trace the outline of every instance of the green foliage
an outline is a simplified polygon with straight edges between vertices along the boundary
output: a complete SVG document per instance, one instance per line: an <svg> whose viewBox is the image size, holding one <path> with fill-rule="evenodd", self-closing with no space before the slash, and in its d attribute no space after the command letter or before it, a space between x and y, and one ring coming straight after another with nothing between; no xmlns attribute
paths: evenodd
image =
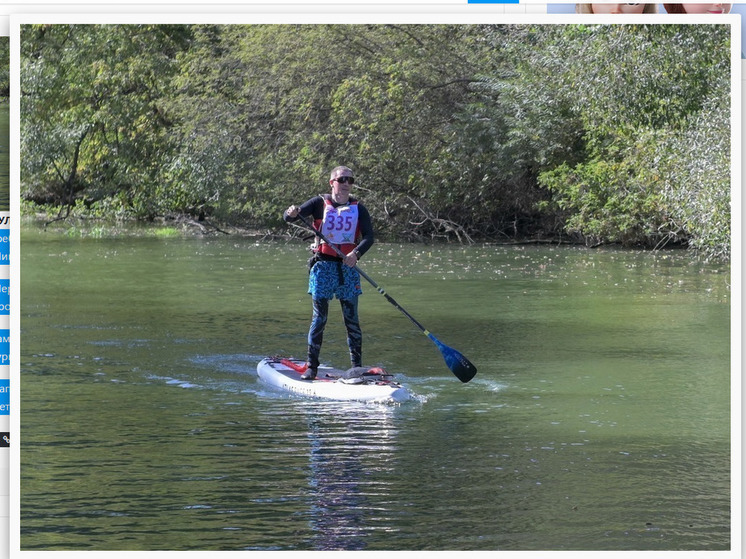
<svg viewBox="0 0 746 559"><path fill-rule="evenodd" d="M154 185L162 184L162 160L174 150L168 132L171 124L162 110L162 99L165 94L165 78L173 71L176 52L186 44L187 30L179 27L151 25L123 26L73 26L36 25L24 27L22 46L24 69L21 86L24 93L21 104L22 120L21 150L23 197L41 202L73 204L80 197L92 203L110 197L137 216L157 216L168 202Z"/></svg>
<svg viewBox="0 0 746 559"><path fill-rule="evenodd" d="M22 86L22 195L26 200L101 215L148 220L180 212L250 227L279 227L281 209L327 189L329 170L340 163L353 167L359 179L357 193L369 206L378 232L397 238L496 239L570 232L589 243L613 242L650 246L682 241L713 256L729 256L729 27L719 25L334 25L30 25L21 27Z"/></svg>
<svg viewBox="0 0 746 559"><path fill-rule="evenodd" d="M539 184L553 195L538 206L545 211L557 210L566 220L566 230L585 237L587 243L620 242L629 245L660 246L668 242L686 242L712 256L727 256L729 249L729 124L730 44L727 26L711 25L691 27L669 26L527 26L513 31L521 40L500 33L491 40L506 47L521 62L506 78L491 78L485 84L499 100L491 105L493 121L504 120L509 131L507 138L517 161L534 168ZM704 146L717 146L704 157ZM691 169L685 179L681 171Z"/></svg>
<svg viewBox="0 0 746 559"><path fill-rule="evenodd" d="M10 92L10 56L9 37L0 37L0 97L8 97Z"/></svg>
<svg viewBox="0 0 746 559"><path fill-rule="evenodd" d="M725 258L729 257L731 228L730 190L732 183L730 164L731 145L730 140L729 105L731 101L727 82L723 82L718 96L713 96L701 111L692 118L686 129L670 136L657 144L656 157L661 165L661 189L671 223L679 229L686 232L691 246L709 256Z"/></svg>
<svg viewBox="0 0 746 559"><path fill-rule="evenodd" d="M539 183L553 192L556 205L569 216L565 225L569 232L581 234L590 243L613 242L628 246L655 243L659 242L660 216L660 193L655 182L642 174L645 170L636 168L631 160L612 161L605 159L596 159L571 167L565 163L540 175Z"/></svg>

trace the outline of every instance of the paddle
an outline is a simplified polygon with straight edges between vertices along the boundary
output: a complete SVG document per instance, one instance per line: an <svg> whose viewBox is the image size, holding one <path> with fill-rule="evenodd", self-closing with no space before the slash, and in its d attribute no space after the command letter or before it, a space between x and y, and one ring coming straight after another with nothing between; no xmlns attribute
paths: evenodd
<svg viewBox="0 0 746 559"><path fill-rule="evenodd" d="M400 311L432 341L439 349L448 367L458 379L465 383L469 381L476 375L477 371L476 367L464 356L456 350L442 343L418 321L402 307L362 270L357 265L353 268L375 288L390 303ZM298 216L309 229L323 241L333 248L340 258L346 257L335 244L330 243L322 233L314 228L303 215L298 214Z"/></svg>

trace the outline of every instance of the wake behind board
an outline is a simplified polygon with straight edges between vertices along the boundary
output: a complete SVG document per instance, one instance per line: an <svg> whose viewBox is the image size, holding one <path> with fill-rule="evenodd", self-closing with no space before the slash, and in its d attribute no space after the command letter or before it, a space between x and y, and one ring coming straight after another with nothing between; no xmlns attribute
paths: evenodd
<svg viewBox="0 0 746 559"><path fill-rule="evenodd" d="M392 380L391 375L379 369L362 370L358 369L346 371L323 366L319 367L316 380L301 380L301 375L306 361L291 358L269 357L260 361L257 367L258 376L263 381L282 390L302 395L337 400L376 402L394 401L399 402L407 400L411 397L409 392L400 384Z"/></svg>

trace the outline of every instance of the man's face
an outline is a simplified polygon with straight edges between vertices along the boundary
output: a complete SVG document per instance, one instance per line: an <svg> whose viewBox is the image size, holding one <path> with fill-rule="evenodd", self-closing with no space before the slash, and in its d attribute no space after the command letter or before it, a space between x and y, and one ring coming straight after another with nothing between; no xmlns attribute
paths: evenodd
<svg viewBox="0 0 746 559"><path fill-rule="evenodd" d="M354 179L353 175L348 171L342 171L335 176L330 182L333 194L340 195L349 195Z"/></svg>

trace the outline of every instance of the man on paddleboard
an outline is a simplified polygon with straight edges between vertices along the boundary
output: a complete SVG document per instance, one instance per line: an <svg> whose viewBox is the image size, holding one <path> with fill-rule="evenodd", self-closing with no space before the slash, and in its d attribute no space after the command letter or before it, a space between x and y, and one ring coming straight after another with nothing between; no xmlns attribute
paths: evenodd
<svg viewBox="0 0 746 559"><path fill-rule="evenodd" d="M329 301L336 296L341 305L352 367L359 367L362 363L362 335L358 314L358 296L362 293L359 274L354 267L374 242L374 234L369 213L363 204L359 203L350 193L354 180L354 173L347 166L339 166L331 171L329 183L331 188L331 193L316 196L304 202L301 206L291 205L283 214L284 221L293 221L301 217L313 216L313 226L345 256L341 258L333 248L323 241L316 243L310 265L308 293L312 296L313 313L308 335L308 368L301 378L307 380L316 378L324 330L327 322Z"/></svg>

